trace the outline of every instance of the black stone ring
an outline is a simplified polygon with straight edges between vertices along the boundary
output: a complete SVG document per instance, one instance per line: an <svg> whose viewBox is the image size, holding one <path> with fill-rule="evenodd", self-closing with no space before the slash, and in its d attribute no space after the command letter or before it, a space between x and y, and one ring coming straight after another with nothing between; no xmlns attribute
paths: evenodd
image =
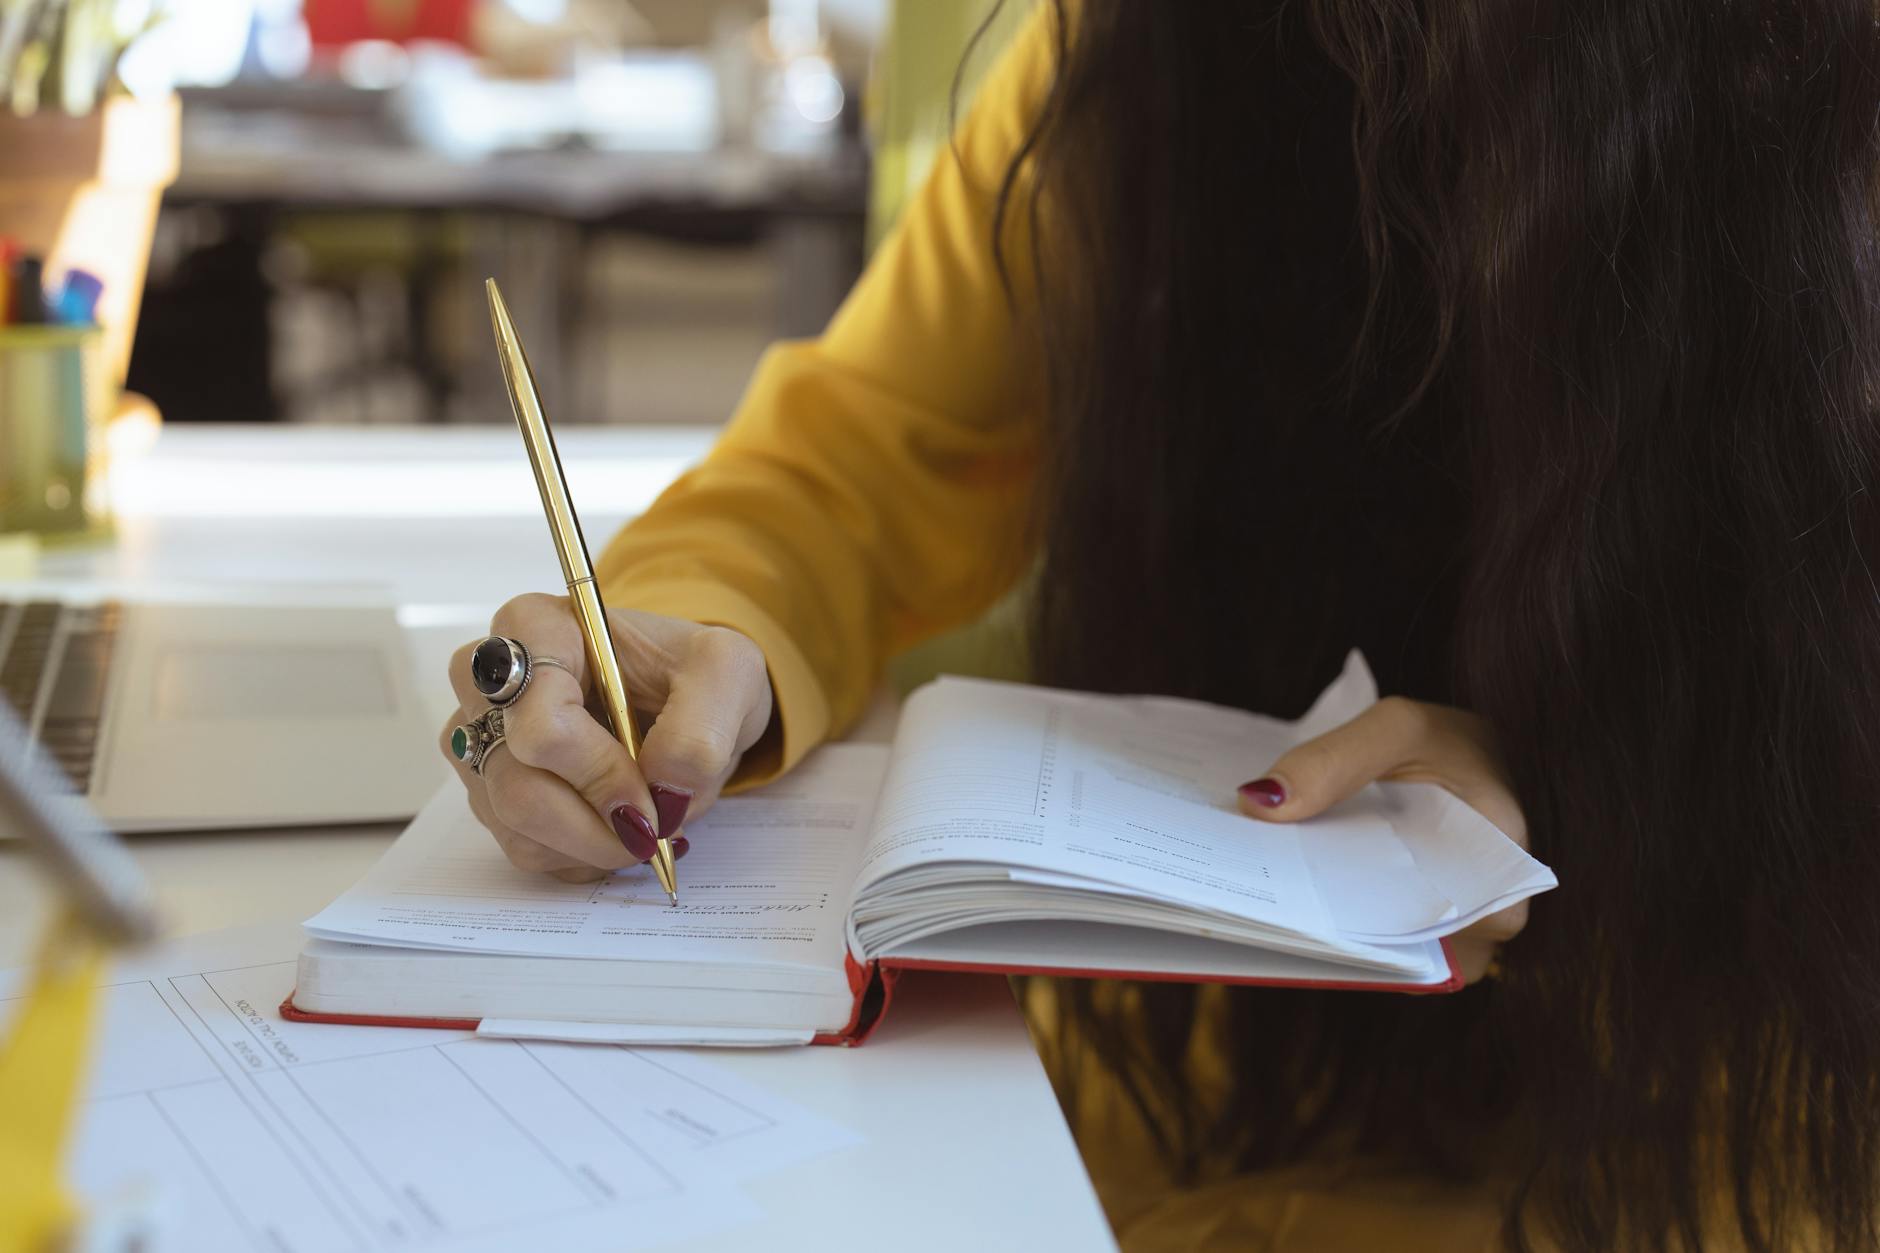
<svg viewBox="0 0 1880 1253"><path fill-rule="evenodd" d="M511 705L522 693L531 678L530 654L518 640L493 635L478 644L471 657L471 670L474 687L496 707Z"/></svg>

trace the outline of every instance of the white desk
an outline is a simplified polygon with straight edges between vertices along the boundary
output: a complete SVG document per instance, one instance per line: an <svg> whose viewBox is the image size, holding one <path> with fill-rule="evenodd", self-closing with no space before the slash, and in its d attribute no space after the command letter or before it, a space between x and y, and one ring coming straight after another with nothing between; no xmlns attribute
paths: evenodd
<svg viewBox="0 0 1880 1253"><path fill-rule="evenodd" d="M481 633L495 604L524 589L558 590L555 564L518 441L509 429L428 431L172 428L150 455L122 472L120 542L107 549L54 553L41 562L41 576L107 581L128 591L181 581L305 580L386 585L411 630L413 660L440 725L454 705L443 678L444 660L457 643ZM702 1250L821 1249L852 1242L910 1250L1111 1248L1111 1236L1009 993L997 979L934 975L906 986L882 1030L866 1048L714 1053L713 1058L864 1133L866 1144L759 1180L748 1189L771 1215L768 1224L688 1247ZM389 827L245 835L144 837L132 843L178 934L313 913L364 871L396 834ZM595 547L709 444L709 431L569 429L560 442ZM45 910L39 885L17 849L0 849L0 966L22 963ZM861 730L868 738L886 730L879 712Z"/></svg>

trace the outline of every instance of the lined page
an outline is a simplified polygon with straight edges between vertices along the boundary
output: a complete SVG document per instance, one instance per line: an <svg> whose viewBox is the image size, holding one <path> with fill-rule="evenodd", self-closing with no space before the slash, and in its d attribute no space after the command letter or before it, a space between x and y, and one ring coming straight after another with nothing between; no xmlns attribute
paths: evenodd
<svg viewBox="0 0 1880 1253"><path fill-rule="evenodd" d="M898 872L942 862L976 862L1090 880L1317 937L1336 934L1293 829L1260 825L1219 806L1217 741L1228 730L1245 739L1244 715L1182 702L1101 698L977 680L944 679L912 695L904 710L892 766L859 876L863 891Z"/></svg>
<svg viewBox="0 0 1880 1253"><path fill-rule="evenodd" d="M979 680L944 678L910 697L859 878L861 894L875 898L893 875L952 862L1003 867L1016 880L1170 901L1342 944L1418 943L1451 933L1484 913L1555 885L1552 874L1478 814L1427 785L1372 785L1315 820L1283 826L1261 823L1238 813L1234 788L1298 743L1354 716L1376 699L1375 683L1355 651L1343 672L1298 724L1175 698L1095 696Z"/></svg>
<svg viewBox="0 0 1880 1253"><path fill-rule="evenodd" d="M884 746L832 744L816 752L787 777L755 794L720 799L707 815L686 825L691 850L680 864L680 905L671 907L647 866L623 871L593 884L571 884L514 868L470 813L461 788L447 785L365 877L305 925L319 938L414 947L529 955L842 968L845 950L844 929L859 857L888 758Z"/></svg>

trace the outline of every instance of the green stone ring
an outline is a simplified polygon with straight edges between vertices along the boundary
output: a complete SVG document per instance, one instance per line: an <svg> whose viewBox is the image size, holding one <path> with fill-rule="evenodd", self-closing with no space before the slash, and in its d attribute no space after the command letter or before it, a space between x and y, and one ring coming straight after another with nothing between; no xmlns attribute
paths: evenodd
<svg viewBox="0 0 1880 1253"><path fill-rule="evenodd" d="M491 752L504 740L506 732L503 709L493 708L471 721L453 728L449 742L450 751L457 760L465 764L480 776Z"/></svg>

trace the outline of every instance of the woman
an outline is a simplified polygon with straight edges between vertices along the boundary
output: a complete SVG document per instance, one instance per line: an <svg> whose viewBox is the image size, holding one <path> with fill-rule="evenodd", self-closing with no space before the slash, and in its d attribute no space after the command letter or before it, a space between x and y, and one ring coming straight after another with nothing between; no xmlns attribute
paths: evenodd
<svg viewBox="0 0 1880 1253"><path fill-rule="evenodd" d="M476 810L517 864L577 878L639 858L727 783L768 779L852 718L892 652L979 612L1033 568L1035 678L1084 689L1173 693L1296 716L1355 644L1397 698L1277 763L1251 762L1242 806L1257 819L1296 821L1375 777L1435 778L1532 845L1564 887L1471 933L1462 994L1429 998L1060 985L1066 1027L1105 1079L1077 1096L1125 1094L1182 1197L1106 1197L1130 1247L1873 1249L1880 1145L1880 712L1880 588L1873 576L1880 383L1880 34L1871 0L1566 0L1421 6L1402 0L1156 4L1087 0L1037 19L982 94L957 142L821 340L773 349L719 448L611 545L601 566L631 684L658 713L637 775L582 710L578 678L549 673L484 780L466 777ZM494 629L560 658L580 655L564 605L527 597L499 613ZM452 673L470 712L483 708L460 657ZM1114 1141L1084 1137L1102 1184Z"/></svg>

